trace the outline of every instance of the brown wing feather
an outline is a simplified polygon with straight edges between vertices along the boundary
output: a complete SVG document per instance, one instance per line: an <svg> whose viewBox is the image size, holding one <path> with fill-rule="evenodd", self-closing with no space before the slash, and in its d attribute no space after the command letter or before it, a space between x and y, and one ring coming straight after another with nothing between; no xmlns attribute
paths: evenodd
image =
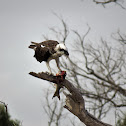
<svg viewBox="0 0 126 126"><path fill-rule="evenodd" d="M28 47L32 49L33 49L38 46L39 46L39 43L34 42L30 42L33 43L29 46Z"/></svg>
<svg viewBox="0 0 126 126"><path fill-rule="evenodd" d="M54 47L58 44L59 44L57 41L53 40L46 40L48 41L39 42L41 43L31 42L32 44L28 47L30 48L34 48L35 46L42 45L46 47L56 48Z"/></svg>
<svg viewBox="0 0 126 126"><path fill-rule="evenodd" d="M40 45L36 47L35 53L34 57L37 58L35 59L41 63L43 61L47 61L51 54L50 53L48 48L46 47L42 48Z"/></svg>
<svg viewBox="0 0 126 126"><path fill-rule="evenodd" d="M55 48L57 44L59 44L57 41L53 40L46 40L48 41L39 42L41 43L31 42L32 43L29 47L29 48L34 49L36 47L41 47L41 45L46 46L43 48L48 48L50 53L52 54L55 53L54 47Z"/></svg>
<svg viewBox="0 0 126 126"><path fill-rule="evenodd" d="M53 40L46 40L48 41L44 41L40 43L42 45L46 47L54 47L58 44L59 44L57 41Z"/></svg>
<svg viewBox="0 0 126 126"><path fill-rule="evenodd" d="M40 44L48 48L49 48L49 52L52 54L55 53L54 47L55 48L57 44L59 44L57 41L53 40L46 40L48 41L44 41L40 43L38 44Z"/></svg>

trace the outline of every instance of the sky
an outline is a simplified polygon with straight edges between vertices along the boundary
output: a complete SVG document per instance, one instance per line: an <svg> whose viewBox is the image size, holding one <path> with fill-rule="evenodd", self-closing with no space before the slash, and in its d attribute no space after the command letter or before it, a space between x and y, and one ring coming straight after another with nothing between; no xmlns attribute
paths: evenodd
<svg viewBox="0 0 126 126"><path fill-rule="evenodd" d="M81 33L85 32L87 29L87 24L91 27L91 31L88 37L91 41L95 42L102 37L107 40L109 40L112 33L116 33L119 28L122 33L126 33L126 11L113 3L106 6L106 8L100 5L97 5L90 0L89 1L83 0L36 0L0 0L0 100L8 104L9 111L13 118L19 119L23 124L23 126L47 126L48 122L47 117L42 106L44 101L43 99L45 87L49 87L49 84L42 80L40 80L29 75L28 73L32 71L38 72L43 71L47 71L46 65L43 63L41 64L33 58L34 52L28 48L31 41L42 42L44 39L43 35L52 36L49 38L53 39L55 38L48 29L51 27L61 27L61 23L57 17L54 14L62 15L63 18L67 23L71 30L76 30ZM69 49L72 43L72 39L69 38L69 42L65 42ZM110 118L109 121L112 125L114 123ZM126 2L122 5L126 6Z"/></svg>

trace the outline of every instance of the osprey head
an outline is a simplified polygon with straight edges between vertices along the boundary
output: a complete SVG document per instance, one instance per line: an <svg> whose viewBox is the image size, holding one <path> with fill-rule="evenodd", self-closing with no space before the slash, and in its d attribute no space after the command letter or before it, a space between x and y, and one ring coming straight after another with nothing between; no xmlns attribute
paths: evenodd
<svg viewBox="0 0 126 126"><path fill-rule="evenodd" d="M68 50L67 49L65 45L66 44L60 43L59 45L58 43L55 49L56 52L60 55L65 55L67 58L69 55Z"/></svg>

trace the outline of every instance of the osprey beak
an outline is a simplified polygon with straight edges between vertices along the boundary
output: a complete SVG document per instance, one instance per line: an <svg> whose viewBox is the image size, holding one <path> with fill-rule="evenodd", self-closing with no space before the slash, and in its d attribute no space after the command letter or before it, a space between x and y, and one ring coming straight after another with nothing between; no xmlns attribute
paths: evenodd
<svg viewBox="0 0 126 126"><path fill-rule="evenodd" d="M64 50L64 53L66 57L67 59L69 55L68 51Z"/></svg>

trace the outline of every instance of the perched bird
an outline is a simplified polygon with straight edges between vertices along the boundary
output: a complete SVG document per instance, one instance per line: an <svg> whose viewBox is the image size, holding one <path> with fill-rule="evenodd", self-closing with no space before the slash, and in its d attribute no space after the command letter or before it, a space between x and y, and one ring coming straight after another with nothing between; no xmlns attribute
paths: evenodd
<svg viewBox="0 0 126 126"><path fill-rule="evenodd" d="M49 64L49 61L53 59L55 59L57 66L60 72L61 71L62 71L59 65L59 57L62 57L60 56L65 55L67 58L69 55L68 51L64 43L58 43L57 41L51 40L46 40L48 41L44 41L40 43L32 42L30 43L32 43L29 47L29 48L34 49L35 53L34 56L38 62L39 60L40 64L42 61L45 61L48 69L49 69L49 73L52 74L51 68Z"/></svg>

